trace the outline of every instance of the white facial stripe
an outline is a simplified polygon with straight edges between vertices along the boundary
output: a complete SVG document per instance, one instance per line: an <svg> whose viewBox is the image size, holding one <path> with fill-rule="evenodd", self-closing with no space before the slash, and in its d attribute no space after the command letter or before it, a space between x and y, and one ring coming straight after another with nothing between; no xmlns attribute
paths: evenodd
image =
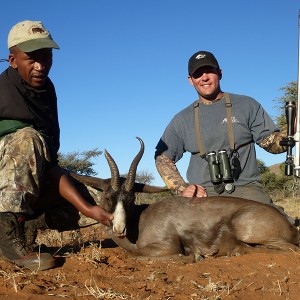
<svg viewBox="0 0 300 300"><path fill-rule="evenodd" d="M113 231L118 234L121 235L126 234L126 216L123 204L122 202L118 202L116 206L115 210L113 214L114 218L112 222L113 224Z"/></svg>

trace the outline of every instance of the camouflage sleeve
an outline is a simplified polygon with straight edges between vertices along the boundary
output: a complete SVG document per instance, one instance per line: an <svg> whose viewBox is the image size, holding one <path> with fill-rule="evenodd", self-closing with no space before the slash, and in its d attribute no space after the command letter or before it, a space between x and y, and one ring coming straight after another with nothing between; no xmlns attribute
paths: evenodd
<svg viewBox="0 0 300 300"><path fill-rule="evenodd" d="M286 147L279 145L280 141L287 137L287 128L283 129L279 132L275 132L269 135L262 140L258 145L265 150L270 153L277 154L282 153L286 151Z"/></svg>
<svg viewBox="0 0 300 300"><path fill-rule="evenodd" d="M172 192L174 194L181 194L183 191L187 186L187 185L180 174L176 166L175 162L166 156L162 154L156 157L155 161L157 169L160 175L167 186Z"/></svg>

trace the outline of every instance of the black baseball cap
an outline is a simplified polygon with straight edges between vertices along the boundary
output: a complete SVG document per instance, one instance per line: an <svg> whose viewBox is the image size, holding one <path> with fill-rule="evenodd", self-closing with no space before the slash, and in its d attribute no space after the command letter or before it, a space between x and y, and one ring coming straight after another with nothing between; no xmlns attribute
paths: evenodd
<svg viewBox="0 0 300 300"><path fill-rule="evenodd" d="M188 66L188 71L189 75L193 75L197 69L198 70L200 67L209 66L214 67L218 69L220 69L218 62L213 54L209 52L205 51L198 51L189 59Z"/></svg>

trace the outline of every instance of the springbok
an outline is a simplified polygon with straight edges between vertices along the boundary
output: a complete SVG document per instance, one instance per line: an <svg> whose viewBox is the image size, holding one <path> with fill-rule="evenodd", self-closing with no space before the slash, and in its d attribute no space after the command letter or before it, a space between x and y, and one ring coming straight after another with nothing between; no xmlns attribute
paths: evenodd
<svg viewBox="0 0 300 300"><path fill-rule="evenodd" d="M150 205L135 205L135 192L161 192L167 189L156 187L140 184L135 182L137 166L144 153L144 142L137 137L141 146L130 167L127 179L120 177L117 165L109 153L105 150L105 155L111 171L111 179L105 180L93 177L75 175L71 175L81 182L103 191L102 196L109 204L110 210L114 215L112 230L112 237L116 244L128 251L131 257L141 258L180 259L184 256L188 256L191 260L198 260L208 256L230 256L256 252L299 251L300 236L298 230L276 208L255 201L232 197L187 198L180 196L171 196Z"/></svg>

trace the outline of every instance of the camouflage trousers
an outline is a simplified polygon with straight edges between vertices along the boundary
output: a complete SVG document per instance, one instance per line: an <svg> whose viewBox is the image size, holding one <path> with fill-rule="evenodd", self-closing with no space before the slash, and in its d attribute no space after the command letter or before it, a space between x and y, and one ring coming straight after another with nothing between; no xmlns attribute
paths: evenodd
<svg viewBox="0 0 300 300"><path fill-rule="evenodd" d="M30 127L26 127L3 137L0 141L0 212L6 212L21 213L34 218L45 213L47 223L50 228L57 229L61 231L77 229L81 227L88 226L96 223L96 221L86 217L81 214L67 201L60 196L57 187L53 186L47 178L45 166L47 161L49 161L49 152L46 144L43 138L37 131ZM79 183L73 182L81 193L82 193L86 200L93 204L101 204L101 193L96 190Z"/></svg>

